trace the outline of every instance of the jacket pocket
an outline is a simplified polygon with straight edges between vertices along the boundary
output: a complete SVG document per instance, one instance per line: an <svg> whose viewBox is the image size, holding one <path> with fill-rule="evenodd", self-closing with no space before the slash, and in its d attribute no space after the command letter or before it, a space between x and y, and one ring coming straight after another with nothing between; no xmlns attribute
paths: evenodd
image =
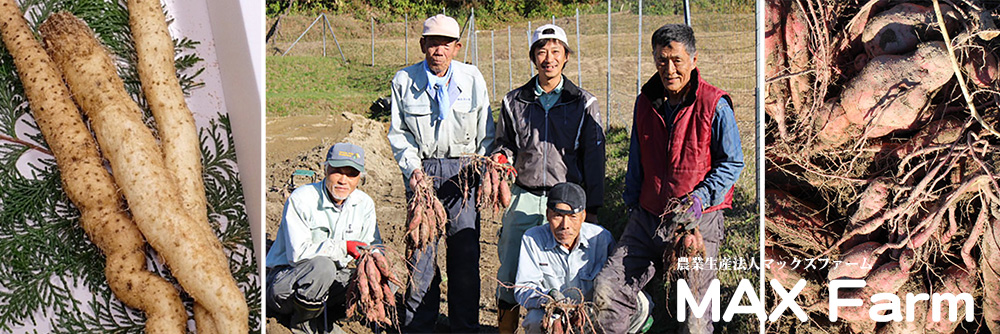
<svg viewBox="0 0 1000 334"><path fill-rule="evenodd" d="M455 143L465 146L474 144L477 137L478 127L478 114L474 108L470 100L459 98L452 107L452 113L455 118L455 126L457 127L453 133Z"/></svg>
<svg viewBox="0 0 1000 334"><path fill-rule="evenodd" d="M403 121L418 143L424 143L426 138L433 138L433 131L430 121L432 111L430 106L427 102L411 100L404 102L403 111ZM432 137L424 137L428 135Z"/></svg>

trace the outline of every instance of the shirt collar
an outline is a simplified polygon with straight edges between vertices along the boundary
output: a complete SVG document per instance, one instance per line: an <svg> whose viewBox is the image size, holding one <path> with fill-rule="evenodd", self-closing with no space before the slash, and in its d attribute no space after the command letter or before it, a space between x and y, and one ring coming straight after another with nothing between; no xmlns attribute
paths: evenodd
<svg viewBox="0 0 1000 334"><path fill-rule="evenodd" d="M537 76L536 77L534 88L534 91L536 98L545 94L553 94L557 95L561 93L563 89L565 80L561 75L560 80L556 87L550 92L546 93L541 87Z"/></svg>
<svg viewBox="0 0 1000 334"><path fill-rule="evenodd" d="M455 66L455 61L449 64L448 68L444 77L438 77L430 70L426 60L423 63L423 68L425 72L427 80L426 84L425 89L433 89L434 83L442 82L450 86L450 80Z"/></svg>

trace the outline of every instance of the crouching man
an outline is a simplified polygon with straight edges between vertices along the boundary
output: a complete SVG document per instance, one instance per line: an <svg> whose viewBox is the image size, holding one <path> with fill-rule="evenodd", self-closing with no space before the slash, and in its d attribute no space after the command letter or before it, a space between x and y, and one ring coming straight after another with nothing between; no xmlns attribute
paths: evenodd
<svg viewBox="0 0 1000 334"><path fill-rule="evenodd" d="M586 218L586 194L582 187L573 183L559 183L552 187L547 198L546 224L528 229L522 237L516 282L515 297L518 303L529 311L521 323L526 333L542 333L542 321L548 322L547 326L554 326L555 321L563 321L567 315L555 314L550 318L545 318L547 304L556 302L578 304L592 301L594 290L593 280L601 270L615 244L611 233L597 225L584 222ZM638 312L629 319L631 332L637 332L645 323L649 308L647 303L646 312ZM640 293L639 300L645 302L649 298ZM589 314L580 316L593 316Z"/></svg>
<svg viewBox="0 0 1000 334"><path fill-rule="evenodd" d="M357 144L337 143L329 149L325 163L325 180L297 188L286 201L277 237L266 256L267 276L266 300L268 312L284 320L293 333L343 333L332 321L344 317L347 287L353 270L348 267L349 262L359 257L359 247L382 243L377 225L374 202L365 192L356 189L364 173L364 151Z"/></svg>

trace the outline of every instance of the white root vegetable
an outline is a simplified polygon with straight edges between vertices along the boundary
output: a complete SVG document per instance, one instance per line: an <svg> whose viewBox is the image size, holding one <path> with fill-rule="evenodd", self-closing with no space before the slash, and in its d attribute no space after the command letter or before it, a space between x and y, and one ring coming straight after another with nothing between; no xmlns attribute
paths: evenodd
<svg viewBox="0 0 1000 334"><path fill-rule="evenodd" d="M94 37L92 31L80 20L67 12L52 14L40 28L50 54L62 70L74 99L88 117L103 152L111 164L114 178L128 202L136 222L152 247L158 251L182 286L195 300L209 311L216 324L216 328L227 333L248 333L248 311L246 302L227 267L217 259L224 256L219 248L213 246L214 235L206 236L183 206L176 180L167 168L156 140L141 119L141 111L125 92L123 83L105 50Z"/></svg>
<svg viewBox="0 0 1000 334"><path fill-rule="evenodd" d="M137 69L145 96L156 123L167 169L173 174L178 184L183 205L193 218L199 221L197 226L204 235L213 236L214 232L207 217L207 203L202 175L202 164L199 138L193 115L187 105L176 74L174 63L174 47L159 0L129 0L127 4L129 11L129 21L137 54ZM195 303L194 311L198 333L218 333L209 314L200 303ZM215 238L210 238L211 245L222 251L222 244ZM220 256L217 260L228 266L228 259Z"/></svg>
<svg viewBox="0 0 1000 334"><path fill-rule="evenodd" d="M112 292L128 306L144 311L147 317L145 332L150 333L186 333L187 316L177 290L167 281L146 269L143 237L136 225L124 210L124 204L111 177L104 167L95 142L62 81L62 74L34 36L14 0L0 0L0 31L5 45L13 58L37 124L56 160L66 194L81 212L79 223L94 244L106 255L105 274Z"/></svg>

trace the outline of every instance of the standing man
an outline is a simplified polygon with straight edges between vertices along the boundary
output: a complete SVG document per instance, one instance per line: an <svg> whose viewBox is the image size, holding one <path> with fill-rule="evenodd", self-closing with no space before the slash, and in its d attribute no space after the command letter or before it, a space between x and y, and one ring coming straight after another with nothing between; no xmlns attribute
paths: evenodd
<svg viewBox="0 0 1000 334"><path fill-rule="evenodd" d="M529 310L522 323L525 333L541 333L542 322L548 321L550 326L554 319L544 319L546 304L553 302L590 302L593 298L594 284L593 280L604 265L615 243L611 233L600 226L584 222L588 213L585 211L587 195L580 186L572 183L559 183L552 188L547 200L546 224L529 229L522 238L515 292L518 303ZM630 326L638 328L642 325L636 321L647 319L645 310L636 313L630 321ZM640 300L645 300L646 296L641 294Z"/></svg>
<svg viewBox="0 0 1000 334"><path fill-rule="evenodd" d="M587 194L586 208L588 221L596 223L597 209L603 205L605 162L604 132L599 122L600 117L597 100L592 94L578 87L561 74L571 53L564 30L556 25L545 24L534 31L528 56L538 71L538 75L522 86L508 93L503 100L497 131L497 145L492 157L499 162L512 162L517 174L512 191L511 206L503 218L498 248L500 263L497 279L507 284L513 283L516 278L522 236L527 229L544 224L548 192L556 183L571 182L582 185ZM499 333L513 333L517 326L519 311L512 289L497 287Z"/></svg>
<svg viewBox="0 0 1000 334"><path fill-rule="evenodd" d="M376 214L373 200L364 192L356 189L364 174L364 151L355 144L337 143L330 148L325 160L325 180L297 188L286 201L276 240L267 254L266 265L268 269L266 297L268 311L286 318L293 333L342 333L339 327L330 321L344 317L347 287L353 271L347 265L359 256L358 246L382 243L376 223Z"/></svg>
<svg viewBox="0 0 1000 334"><path fill-rule="evenodd" d="M664 250L675 230L691 225L698 226L704 238L706 257L718 257L720 244L724 238L723 209L731 207L734 184L744 166L741 144L730 97L726 92L707 83L696 69L697 55L693 30L687 25L667 24L652 34L652 55L658 71L642 88L635 104L625 188L622 199L632 212L618 245L596 281L595 303L599 310L598 320L607 333L623 333L625 324L619 320L627 318L636 310L636 292L643 288L655 275L672 268L662 268ZM688 309L686 322L681 325L681 333L713 333L710 311L696 315ZM700 300L712 280L716 278L716 270L702 270L689 272L696 301ZM667 215L662 225L660 215L664 213L667 203L676 199L681 199L684 213Z"/></svg>
<svg viewBox="0 0 1000 334"><path fill-rule="evenodd" d="M478 68L451 60L461 49L459 24L452 18L441 14L425 20L420 45L425 57L423 61L398 71L392 81L391 120L388 139L408 187L408 196L416 183L431 182L447 212L448 220L446 229L449 317L452 332L477 332L479 327L478 315L480 288L479 265L479 220L474 196L464 196L477 192L461 158L467 154L488 154L494 138L494 128L485 81ZM440 296L440 277L436 261L436 242L414 253L408 261L414 265L411 269L411 282L405 297L403 332L433 333L438 315ZM462 185L470 185L466 193Z"/></svg>

